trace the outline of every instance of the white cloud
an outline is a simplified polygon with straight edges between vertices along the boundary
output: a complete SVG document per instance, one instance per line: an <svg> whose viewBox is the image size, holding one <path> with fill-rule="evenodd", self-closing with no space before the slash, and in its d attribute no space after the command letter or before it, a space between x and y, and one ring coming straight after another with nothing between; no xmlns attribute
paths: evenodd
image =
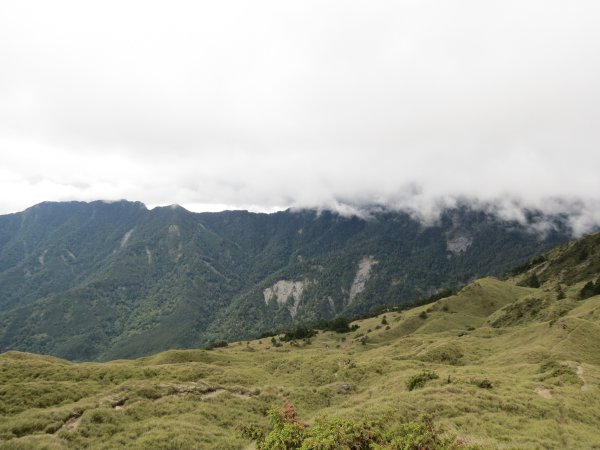
<svg viewBox="0 0 600 450"><path fill-rule="evenodd" d="M193 209L244 207L266 210L289 206L335 206L376 202L427 212L465 196L480 202L538 207L552 212L577 209L576 220L581 230L599 222L600 145L600 3L593 1L408 1L396 2L310 1L293 3L272 1L177 2L50 2L21 0L4 2L0 23L0 187L0 212L19 210L41 200L124 198L144 201L150 205L179 203Z"/></svg>

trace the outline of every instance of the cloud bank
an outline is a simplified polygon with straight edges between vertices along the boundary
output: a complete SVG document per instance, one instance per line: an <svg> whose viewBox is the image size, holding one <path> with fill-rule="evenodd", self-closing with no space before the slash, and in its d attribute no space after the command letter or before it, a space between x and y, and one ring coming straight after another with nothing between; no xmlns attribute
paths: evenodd
<svg viewBox="0 0 600 450"><path fill-rule="evenodd" d="M347 211L368 203L415 210L424 217L465 197L474 203L491 205L506 215L518 215L522 208L536 208L550 213L569 212L578 233L600 223L600 29L600 3L593 1L528 0L499 2L459 1L406 1L398 2L310 1L293 3L272 1L174 2L49 2L24 0L3 2L0 30L0 213L16 211L43 200L133 199L152 205L178 203L194 211L239 208L268 211L288 207L327 207Z"/></svg>

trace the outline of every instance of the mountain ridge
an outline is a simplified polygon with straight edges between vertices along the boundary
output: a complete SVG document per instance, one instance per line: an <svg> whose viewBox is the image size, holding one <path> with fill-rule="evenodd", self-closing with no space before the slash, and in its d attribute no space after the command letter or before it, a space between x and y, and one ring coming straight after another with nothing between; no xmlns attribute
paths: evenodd
<svg viewBox="0 0 600 450"><path fill-rule="evenodd" d="M282 211L270 214L235 211L216 213L193 213L181 207L168 206L149 209L141 202L97 202L42 203L19 213L0 217L0 350L19 349L77 359L107 359L138 356L170 348L202 346L214 341L248 338L294 323L361 314L385 305L399 305L463 283L480 275L499 274L545 249L569 239L568 227L560 217L550 218L555 227L544 235L534 234L526 225L502 220L486 212L463 207L445 211L437 224L426 226L405 212L379 211L366 219L355 216L345 217L330 211ZM267 301L267 292L287 283L301 283L301 295Z"/></svg>

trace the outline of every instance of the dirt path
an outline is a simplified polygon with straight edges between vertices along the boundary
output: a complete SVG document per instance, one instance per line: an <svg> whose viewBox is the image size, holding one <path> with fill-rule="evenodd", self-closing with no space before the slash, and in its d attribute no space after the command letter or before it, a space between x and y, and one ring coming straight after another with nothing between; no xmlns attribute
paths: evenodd
<svg viewBox="0 0 600 450"><path fill-rule="evenodd" d="M236 397L247 400L251 398L252 394L248 392L244 391L232 390L221 388L207 393L201 396L201 399L204 400L217 397L227 392Z"/></svg>
<svg viewBox="0 0 600 450"><path fill-rule="evenodd" d="M577 375L582 382L584 384L581 386L581 390L586 391L589 389L589 385L586 383L586 379L584 377L584 369L582 365L578 363L576 370Z"/></svg>
<svg viewBox="0 0 600 450"><path fill-rule="evenodd" d="M81 422L82 418L83 412L79 413L74 413L57 431L53 434L56 435L62 431L69 431L76 430L79 426Z"/></svg>
<svg viewBox="0 0 600 450"><path fill-rule="evenodd" d="M567 361L566 365L576 371L576 374L582 383L581 390L586 391L589 389L589 385L586 381L586 379L584 375L585 372L582 364L578 362L572 361Z"/></svg>
<svg viewBox="0 0 600 450"><path fill-rule="evenodd" d="M226 392L228 392L224 389L217 389L209 393L208 391L208 393L201 396L201 399L205 400L208 399L216 397Z"/></svg>

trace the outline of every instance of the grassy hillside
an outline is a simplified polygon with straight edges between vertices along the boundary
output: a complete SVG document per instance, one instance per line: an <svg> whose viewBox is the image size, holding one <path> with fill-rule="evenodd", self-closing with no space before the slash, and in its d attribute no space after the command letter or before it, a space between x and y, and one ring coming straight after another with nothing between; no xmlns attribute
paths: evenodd
<svg viewBox="0 0 600 450"><path fill-rule="evenodd" d="M78 448L251 449L256 447L235 429L241 425L268 430L267 410L291 402L305 424L317 430L322 416L361 420L365 417L392 426L417 419L422 414L429 414L442 434L458 447L512 449L600 448L600 294L581 299L581 288L600 275L595 265L600 254L599 234L557 249L515 271L520 273L508 279L482 278L466 286L455 295L406 311L395 311L356 322L359 328L351 333L320 332L310 339L282 342L280 337L232 343L227 347L210 350L173 350L137 360L76 364L54 358L15 352L0 354L0 449L46 448L51 449ZM582 248L587 248L586 262L569 263ZM540 287L519 286L528 284L535 273Z"/></svg>
<svg viewBox="0 0 600 450"><path fill-rule="evenodd" d="M250 339L275 328L342 315L364 314L389 304L401 305L485 275L496 275L569 237L559 218L542 218L556 223L556 230L542 236L532 233L529 228L464 206L446 211L437 223L426 226L402 212L375 212L369 220L316 211L285 211L272 214L256 214L240 211L196 214L176 206L148 210L143 204L122 201L113 203L95 202L41 203L21 213L0 216L0 351L16 350L47 354L74 360L105 360L142 356L173 348L193 348L224 340Z"/></svg>

